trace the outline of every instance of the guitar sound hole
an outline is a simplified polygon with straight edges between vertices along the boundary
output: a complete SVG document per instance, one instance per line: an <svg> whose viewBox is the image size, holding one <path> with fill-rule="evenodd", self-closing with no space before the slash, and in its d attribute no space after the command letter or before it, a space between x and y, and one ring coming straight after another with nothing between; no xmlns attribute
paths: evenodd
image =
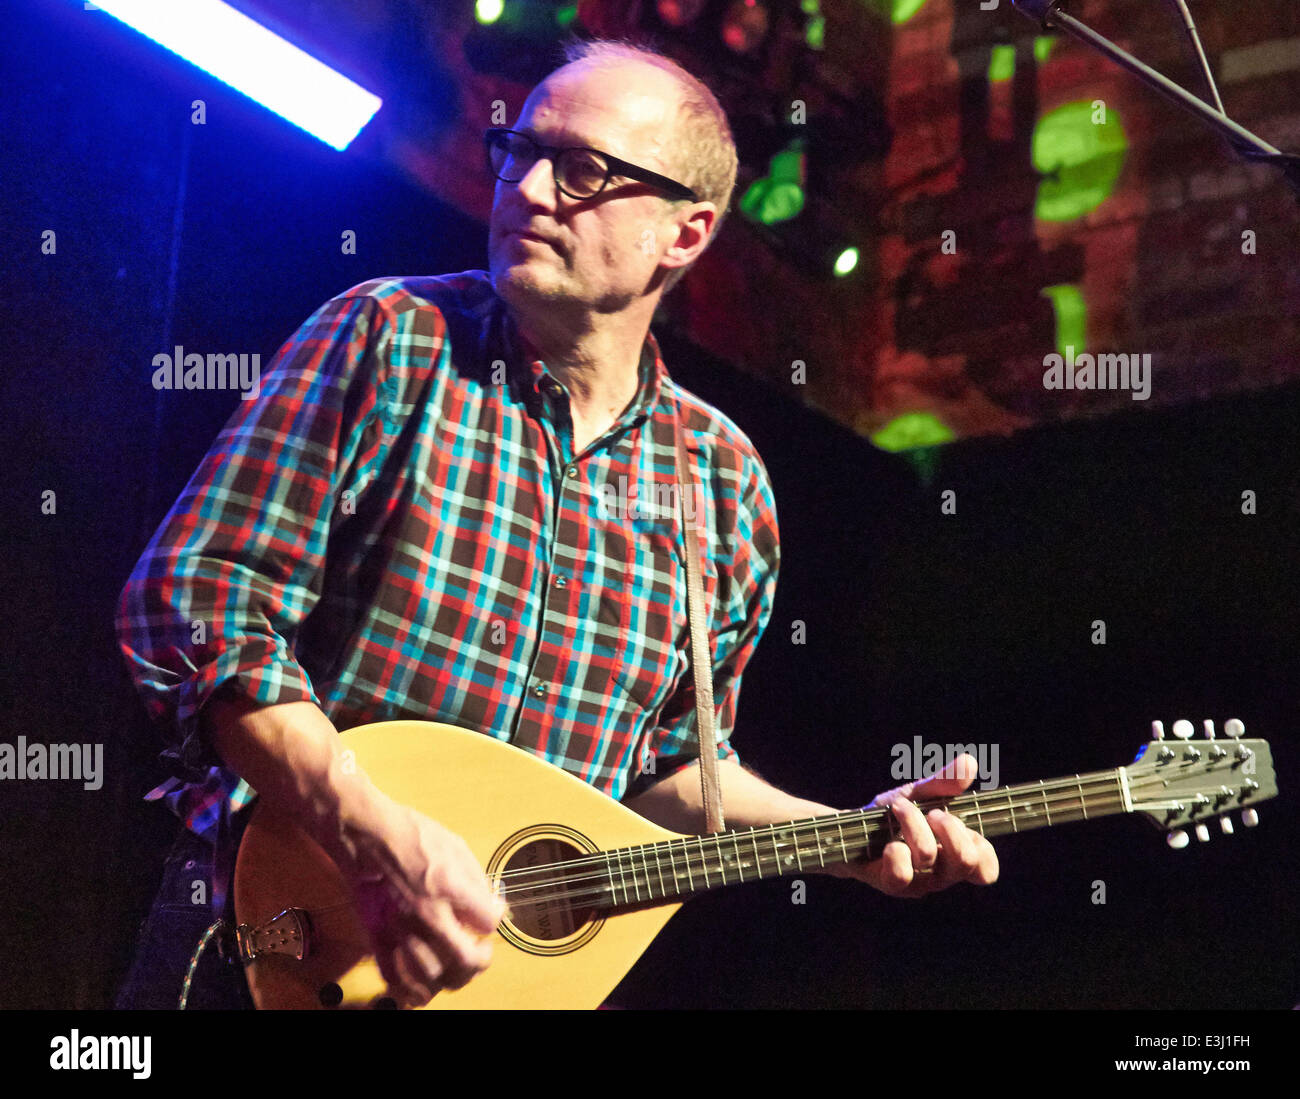
<svg viewBox="0 0 1300 1099"><path fill-rule="evenodd" d="M511 855L505 865L506 879L509 884L510 922L522 933L538 940L548 941L566 938L590 921L594 914L590 898L583 893L584 884L581 880L570 884L556 883L554 872L532 869L585 857L584 852L556 838L541 838L529 842ZM596 889L602 880L594 877L589 884ZM570 870L568 877L581 876Z"/></svg>

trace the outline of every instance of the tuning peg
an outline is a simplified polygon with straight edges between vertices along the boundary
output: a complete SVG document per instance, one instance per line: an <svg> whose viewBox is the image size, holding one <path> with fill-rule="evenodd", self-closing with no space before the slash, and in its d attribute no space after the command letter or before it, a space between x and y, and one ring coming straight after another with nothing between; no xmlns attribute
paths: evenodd
<svg viewBox="0 0 1300 1099"><path fill-rule="evenodd" d="M1165 731L1162 721L1152 721L1152 736L1154 740L1163 740L1165 737Z"/></svg>
<svg viewBox="0 0 1300 1099"><path fill-rule="evenodd" d="M1181 829L1170 831L1165 838L1169 846L1174 849L1181 849L1185 847L1189 844L1190 840L1186 832Z"/></svg>
<svg viewBox="0 0 1300 1099"><path fill-rule="evenodd" d="M1215 740L1215 729L1213 720L1209 719L1205 719L1203 722L1203 726L1206 740Z"/></svg>
<svg viewBox="0 0 1300 1099"><path fill-rule="evenodd" d="M1208 827L1204 822L1197 825L1195 830L1197 838L1200 842L1208 842L1210 838Z"/></svg>
<svg viewBox="0 0 1300 1099"><path fill-rule="evenodd" d="M1243 722L1236 718L1225 721L1224 731L1225 735L1232 739L1240 738L1243 734L1245 730Z"/></svg>
<svg viewBox="0 0 1300 1099"><path fill-rule="evenodd" d="M1174 736L1180 739L1188 739L1192 737L1194 730L1193 723L1185 719L1180 719L1173 724L1172 728L1172 732Z"/></svg>
<svg viewBox="0 0 1300 1099"><path fill-rule="evenodd" d="M1241 815L1243 825L1247 827L1255 827L1258 823L1258 813L1252 808L1244 809Z"/></svg>
<svg viewBox="0 0 1300 1099"><path fill-rule="evenodd" d="M1219 818L1222 833L1230 835L1233 834L1233 826L1230 816L1225 815Z"/></svg>

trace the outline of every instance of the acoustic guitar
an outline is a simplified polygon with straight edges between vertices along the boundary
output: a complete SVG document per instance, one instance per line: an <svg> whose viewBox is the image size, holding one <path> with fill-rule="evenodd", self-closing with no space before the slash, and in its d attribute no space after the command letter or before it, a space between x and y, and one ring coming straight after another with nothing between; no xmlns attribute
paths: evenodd
<svg viewBox="0 0 1300 1099"><path fill-rule="evenodd" d="M419 720L370 724L341 734L347 751L383 792L431 817L463 837L510 908L499 928L492 964L460 990L441 991L429 1008L595 1008L607 997L686 898L706 890L811 872L834 863L879 857L885 844L898 837L897 822L887 809L862 809L773 825L686 836L660 828L575 777L519 748L474 731ZM252 997L259 1008L305 1009L393 1006L344 880L330 858L294 822L259 803L239 847L234 884L240 951ZM1255 804L1277 795L1269 746L1265 741L1243 739L1241 722L1226 722L1226 739L1215 739L1212 722L1196 740L1190 722L1178 721L1167 741L1160 726L1132 765L916 803L924 811L939 805L987 837L1127 813L1141 813L1168 832L1171 846L1186 846L1189 827L1204 841L1212 817L1231 833L1230 810L1241 809L1243 825L1256 824Z"/></svg>

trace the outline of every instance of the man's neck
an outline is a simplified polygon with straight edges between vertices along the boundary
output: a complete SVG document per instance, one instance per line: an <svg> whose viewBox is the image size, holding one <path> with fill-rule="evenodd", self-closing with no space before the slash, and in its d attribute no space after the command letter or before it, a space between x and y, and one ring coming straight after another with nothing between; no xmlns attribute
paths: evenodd
<svg viewBox="0 0 1300 1099"><path fill-rule="evenodd" d="M614 422L634 398L639 388L639 366L649 324L625 324L618 328L589 329L560 336L530 324L526 318L515 316L518 329L535 353L568 391L571 413L575 426L575 450L581 450L576 436L580 424L594 437Z"/></svg>

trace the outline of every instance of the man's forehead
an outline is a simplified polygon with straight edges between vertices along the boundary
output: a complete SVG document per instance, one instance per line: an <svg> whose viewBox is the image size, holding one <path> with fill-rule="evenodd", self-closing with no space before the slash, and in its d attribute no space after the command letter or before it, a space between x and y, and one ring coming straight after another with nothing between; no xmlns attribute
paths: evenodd
<svg viewBox="0 0 1300 1099"><path fill-rule="evenodd" d="M598 147L612 140L629 140L656 148L666 142L676 106L674 89L670 82L655 78L662 75L639 65L620 72L606 68L560 70L538 85L529 96L516 127L553 142Z"/></svg>

